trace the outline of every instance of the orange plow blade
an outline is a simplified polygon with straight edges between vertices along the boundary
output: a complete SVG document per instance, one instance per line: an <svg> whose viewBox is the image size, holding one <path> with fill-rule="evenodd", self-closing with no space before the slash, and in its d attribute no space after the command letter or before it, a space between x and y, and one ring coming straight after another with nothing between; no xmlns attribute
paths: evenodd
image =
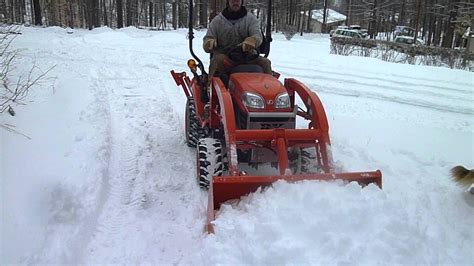
<svg viewBox="0 0 474 266"><path fill-rule="evenodd" d="M328 173L301 175L267 176L239 176L213 177L212 183L209 190L207 224L207 229L208 233L214 233L213 222L215 218L215 212L220 208L221 204L229 200L236 199L256 191L260 187L268 186L279 180L284 180L288 182L295 182L305 180L319 180L323 181L342 180L349 182L355 181L362 185L366 185L373 183L382 189L382 174L380 170L369 172L359 172L337 173Z"/></svg>

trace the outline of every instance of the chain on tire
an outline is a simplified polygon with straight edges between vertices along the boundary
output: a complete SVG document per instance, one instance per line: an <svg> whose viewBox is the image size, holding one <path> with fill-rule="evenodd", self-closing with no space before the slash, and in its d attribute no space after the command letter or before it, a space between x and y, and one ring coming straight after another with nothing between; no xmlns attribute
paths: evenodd
<svg viewBox="0 0 474 266"><path fill-rule="evenodd" d="M222 176L224 167L223 162L224 157L223 155L224 151L223 150L221 141L217 139L209 138L203 138L198 141L197 148L197 176L198 182L200 187L205 189L209 188L210 181L213 176Z"/></svg>
<svg viewBox="0 0 474 266"><path fill-rule="evenodd" d="M188 98L186 105L185 116L185 130L186 144L190 147L196 147L197 143L198 143L199 139L205 135L205 131L200 125L196 115L196 111L195 102L193 98Z"/></svg>

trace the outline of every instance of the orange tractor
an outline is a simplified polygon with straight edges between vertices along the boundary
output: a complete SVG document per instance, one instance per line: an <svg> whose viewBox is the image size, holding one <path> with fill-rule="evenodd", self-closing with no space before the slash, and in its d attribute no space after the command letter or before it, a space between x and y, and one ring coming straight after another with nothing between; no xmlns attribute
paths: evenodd
<svg viewBox="0 0 474 266"><path fill-rule="evenodd" d="M192 50L193 28L189 25L189 41L190 51L195 60L188 60L188 65L193 75L191 80L185 72L177 73L172 69L171 73L177 85L181 86L187 98L185 120L185 133L187 145L196 148L196 174L199 185L205 189L209 189L207 231L213 234L213 226L212 222L215 218L215 213L225 201L239 198L255 191L260 187L267 186L278 180L293 182L303 180L331 180L340 179L349 182L355 181L362 185L373 183L382 188L382 175L380 171L335 173L333 164L329 134L329 127L325 111L319 97L302 83L292 78L286 78L282 84L278 79L279 73L264 74L258 66L246 64L242 58L249 58L248 54L233 56L228 72L212 78L209 91L206 87L208 76L201 61ZM267 14L268 19L265 37L265 56L268 56L271 38L270 23L271 14ZM263 173L257 170L250 174L249 165L254 169L277 168L273 173ZM192 23L193 6L191 0L189 4L190 22ZM298 120L306 121L304 126L297 125L297 117L303 118ZM268 0L268 11L271 11L271 0ZM304 107L295 104L298 98Z"/></svg>

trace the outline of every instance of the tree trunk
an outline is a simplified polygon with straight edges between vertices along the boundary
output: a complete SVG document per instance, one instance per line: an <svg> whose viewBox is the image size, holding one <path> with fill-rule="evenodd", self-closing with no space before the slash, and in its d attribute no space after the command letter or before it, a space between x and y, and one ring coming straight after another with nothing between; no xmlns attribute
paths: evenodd
<svg viewBox="0 0 474 266"><path fill-rule="evenodd" d="M309 6L308 10L307 23L307 32L312 32L312 28L311 24L312 18L312 11L314 6L313 4L313 0L311 0Z"/></svg>
<svg viewBox="0 0 474 266"><path fill-rule="evenodd" d="M405 25L405 16L406 0L403 0L402 3L401 9L400 11L400 15L398 23L398 25Z"/></svg>
<svg viewBox="0 0 474 266"><path fill-rule="evenodd" d="M86 11L87 21L88 29L91 30L93 29L93 1L95 0L87 0L86 5Z"/></svg>
<svg viewBox="0 0 474 266"><path fill-rule="evenodd" d="M211 0L209 1L210 5L210 9L209 7L210 13L208 22L209 20L209 22L218 14L217 5L217 0Z"/></svg>
<svg viewBox="0 0 474 266"><path fill-rule="evenodd" d="M159 10L160 4L155 1L154 3L153 18L153 23L152 27L158 28L157 27L157 23L159 14Z"/></svg>
<svg viewBox="0 0 474 266"><path fill-rule="evenodd" d="M109 26L107 14L106 0L102 0L102 6L103 18L103 22L105 26Z"/></svg>
<svg viewBox="0 0 474 266"><path fill-rule="evenodd" d="M69 1L68 6L68 15L67 13L68 24L70 28L74 28L75 27L74 22L74 18L75 12L74 7L72 1Z"/></svg>
<svg viewBox="0 0 474 266"><path fill-rule="evenodd" d="M415 21L415 26L414 39L414 43L415 45L418 37L419 25L419 24L421 12L421 0L417 0L417 8L416 6L417 13Z"/></svg>
<svg viewBox="0 0 474 266"><path fill-rule="evenodd" d="M346 26L349 26L351 21L351 17L352 5L352 0L349 0L349 2L347 8L346 24Z"/></svg>
<svg viewBox="0 0 474 266"><path fill-rule="evenodd" d="M297 7L297 11L299 11L295 14L297 14L297 24L298 30L296 31L300 32L300 36L303 36L303 25L302 20L303 22L302 13L301 11L304 10L304 5L302 8L301 5Z"/></svg>
<svg viewBox="0 0 474 266"><path fill-rule="evenodd" d="M122 0L116 0L117 10L117 28L123 28L123 4Z"/></svg>
<svg viewBox="0 0 474 266"><path fill-rule="evenodd" d="M153 27L153 9L154 11L153 2L151 1L149 1L149 7L148 9L149 13L148 11L149 17L148 24L149 27Z"/></svg>
<svg viewBox="0 0 474 266"><path fill-rule="evenodd" d="M19 7L18 11L19 15L19 22L22 24L26 23L25 22L25 14L26 16L25 7L25 0L19 0L20 4L19 2Z"/></svg>
<svg viewBox="0 0 474 266"><path fill-rule="evenodd" d="M449 17L446 25L445 36L444 35L442 46L448 48L452 48L453 42L455 23L455 22L457 18L457 11L458 7L457 4L460 0L452 0L448 3L450 3L448 13L449 11Z"/></svg>
<svg viewBox="0 0 474 266"><path fill-rule="evenodd" d="M390 28L388 32L391 32L393 28L397 25L396 22L396 10L394 6L392 9L391 26L391 30ZM388 41L392 40L389 38L393 37L390 33L389 36L387 39Z"/></svg>
<svg viewBox="0 0 474 266"><path fill-rule="evenodd" d="M370 21L369 26L370 37L375 40L377 33L376 25L377 21L377 12L378 4L377 0L373 0L372 17Z"/></svg>
<svg viewBox="0 0 474 266"><path fill-rule="evenodd" d="M7 22L8 15L7 12L8 12L7 10L7 6L5 0L0 0L0 14L3 14L4 16L2 20L0 22Z"/></svg>
<svg viewBox="0 0 474 266"><path fill-rule="evenodd" d="M176 0L172 2L172 15L173 25L173 29L176 30L178 26L177 23L178 25L178 20L177 7L177 3L176 1L178 0Z"/></svg>
<svg viewBox="0 0 474 266"><path fill-rule="evenodd" d="M429 16L429 17L428 36L426 41L426 45L430 46L432 42L435 30L435 22L433 14L430 13Z"/></svg>
<svg viewBox="0 0 474 266"><path fill-rule="evenodd" d="M81 25L80 27L83 28L87 26L87 14L86 7L84 1L87 1L85 0L79 4L80 21Z"/></svg>
<svg viewBox="0 0 474 266"><path fill-rule="evenodd" d="M206 0L201 0L200 17L199 15L200 21L200 25L201 25L206 28L207 28L208 17L207 12L208 6L207 6L208 1Z"/></svg>
<svg viewBox="0 0 474 266"><path fill-rule="evenodd" d="M128 27L132 25L132 12L131 7L132 3L130 2L133 0L126 0L126 26Z"/></svg>
<svg viewBox="0 0 474 266"><path fill-rule="evenodd" d="M327 11L328 5L327 0L324 0L323 13L323 18L322 33L326 33L327 21Z"/></svg>
<svg viewBox="0 0 474 266"><path fill-rule="evenodd" d="M433 40L433 44L436 46L439 46L440 42L441 29L442 27L443 21L441 17L436 17L435 20L435 28Z"/></svg>
<svg viewBox="0 0 474 266"><path fill-rule="evenodd" d="M422 38L425 39L426 39L426 35L429 21L428 19L429 17L427 13L428 7L428 0L425 0L425 2L423 10L423 25Z"/></svg>
<svg viewBox="0 0 474 266"><path fill-rule="evenodd" d="M42 24L42 16L40 4L40 0L33 0L35 23L35 25L37 25L41 26Z"/></svg>
<svg viewBox="0 0 474 266"><path fill-rule="evenodd" d="M166 1L163 1L163 17L162 15L163 19L163 28L166 29L167 27L167 22L166 15L167 17L166 6ZM174 19L174 14L173 16L173 21Z"/></svg>
<svg viewBox="0 0 474 266"><path fill-rule="evenodd" d="M15 18L15 14L13 4L14 3L10 2L9 1L7 9L9 21L12 23L16 21Z"/></svg>
<svg viewBox="0 0 474 266"><path fill-rule="evenodd" d="M134 13L133 22L133 26L139 27L138 26L140 25L141 9L139 13L139 7L138 0L134 0L136 1L133 1L133 15Z"/></svg>
<svg viewBox="0 0 474 266"><path fill-rule="evenodd" d="M96 0L94 2L95 5L94 6L95 27L99 27L101 26L100 11L100 2ZM106 0L102 0L104 1Z"/></svg>
<svg viewBox="0 0 474 266"><path fill-rule="evenodd" d="M188 15L185 8L184 0L179 0L178 10L179 16L179 22L178 27L186 27L187 25ZM194 16L193 16L194 18L196 17Z"/></svg>

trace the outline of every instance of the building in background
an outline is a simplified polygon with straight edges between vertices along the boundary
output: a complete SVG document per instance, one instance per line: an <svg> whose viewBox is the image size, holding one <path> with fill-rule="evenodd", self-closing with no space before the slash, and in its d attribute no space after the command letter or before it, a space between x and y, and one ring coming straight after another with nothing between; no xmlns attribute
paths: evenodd
<svg viewBox="0 0 474 266"><path fill-rule="evenodd" d="M346 20L346 16L336 11L331 9L327 9L326 25L327 33L331 30L336 28L341 25L344 25ZM310 22L310 31L312 32L321 33L323 28L323 9L319 9L317 10L313 10Z"/></svg>

